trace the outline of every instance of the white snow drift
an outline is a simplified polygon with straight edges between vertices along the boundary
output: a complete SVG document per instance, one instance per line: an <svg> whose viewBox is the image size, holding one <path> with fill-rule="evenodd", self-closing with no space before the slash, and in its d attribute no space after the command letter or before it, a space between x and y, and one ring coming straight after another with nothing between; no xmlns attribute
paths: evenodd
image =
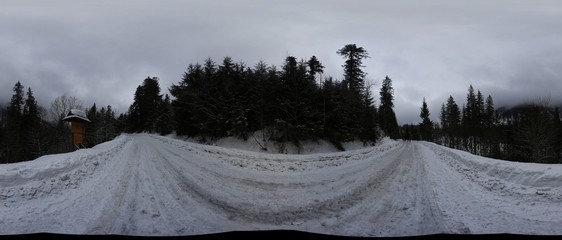
<svg viewBox="0 0 562 240"><path fill-rule="evenodd" d="M440 233L481 234L486 233L502 233L552 235L562 234L562 165L518 163L485 158L425 142L409 142L386 140L376 146L343 152L299 155L261 153L196 144L170 138L146 134L121 136L91 149L83 149L72 153L46 156L29 162L0 165L0 234L18 234L42 232L79 234L170 235L192 235L241 230L245 231L285 229L346 236L407 236Z"/></svg>

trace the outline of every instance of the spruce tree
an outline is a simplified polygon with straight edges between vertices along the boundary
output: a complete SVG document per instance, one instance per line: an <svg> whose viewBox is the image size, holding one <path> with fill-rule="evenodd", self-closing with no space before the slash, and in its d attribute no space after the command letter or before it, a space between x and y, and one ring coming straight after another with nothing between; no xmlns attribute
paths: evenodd
<svg viewBox="0 0 562 240"><path fill-rule="evenodd" d="M24 99L24 87L19 81L14 85L13 90L14 94L12 96L10 103L7 108L6 115L6 138L10 140L7 141L7 158L3 161L9 163L12 162L16 162L24 160L24 137L22 131L22 122Z"/></svg>
<svg viewBox="0 0 562 240"><path fill-rule="evenodd" d="M447 122L443 123L444 129L449 139L449 146L453 147L457 147L459 140L460 134L461 114L457 104L452 96L450 96L447 101L445 108L446 121Z"/></svg>
<svg viewBox="0 0 562 240"><path fill-rule="evenodd" d="M498 132L497 125L496 112L494 108L494 103L490 94L486 99L485 106L483 111L481 131L483 150L484 150L483 155L490 157L499 158L501 154L500 145L500 137Z"/></svg>
<svg viewBox="0 0 562 240"><path fill-rule="evenodd" d="M479 122L479 110L478 101L472 85L470 85L468 90L467 97L467 102L465 108L463 108L463 112L462 125L463 130L464 140L465 149L473 153L476 153L476 139L478 128Z"/></svg>
<svg viewBox="0 0 562 240"><path fill-rule="evenodd" d="M420 117L423 121L419 124L420 128L420 131L422 139L423 140L427 141L431 141L433 140L432 136L433 124L429 117L430 113L425 99L424 97L420 113Z"/></svg>
<svg viewBox="0 0 562 240"><path fill-rule="evenodd" d="M485 106L484 123L483 127L487 129L493 128L495 125L497 121L496 119L496 115L494 107L494 103L492 98L489 94L486 100Z"/></svg>
<svg viewBox="0 0 562 240"><path fill-rule="evenodd" d="M204 113L207 112L207 106L203 104L205 101L205 96L209 95L204 85L203 72L202 66L199 64L189 64L186 71L185 71L179 84L173 84L169 90L171 94L175 98L172 102L172 104L177 125L177 134L182 135L195 136L203 133L202 129L206 120Z"/></svg>
<svg viewBox="0 0 562 240"><path fill-rule="evenodd" d="M308 70L308 74L307 72L309 79L313 82L315 82L316 78L316 75L319 73L323 73L324 66L321 63L317 58L316 56L312 56L307 62Z"/></svg>
<svg viewBox="0 0 562 240"><path fill-rule="evenodd" d="M357 47L356 44L347 44L342 48L337 51L337 55L338 54L346 58L345 64L343 65L344 69L344 83L352 92L361 93L365 90L364 78L366 74L362 69L362 60L369 57L368 52L362 47Z"/></svg>
<svg viewBox="0 0 562 240"><path fill-rule="evenodd" d="M44 141L42 133L41 119L39 113L39 108L37 102L34 97L31 88L28 88L27 97L24 105L22 117L22 124L23 142L25 151L24 156L25 159L30 160L34 159L44 154L45 150Z"/></svg>
<svg viewBox="0 0 562 240"><path fill-rule="evenodd" d="M483 95L479 89L477 92L475 111L476 112L475 116L476 118L475 121L475 125L477 137L482 135L482 129L485 124L486 113L485 109L485 105Z"/></svg>
<svg viewBox="0 0 562 240"><path fill-rule="evenodd" d="M449 128L448 125L448 121L446 109L445 104L442 104L440 112L440 120L442 129L445 131Z"/></svg>
<svg viewBox="0 0 562 240"><path fill-rule="evenodd" d="M545 102L536 102L521 106L515 120L515 132L516 142L518 143L517 150L519 150L519 155L518 160L522 160L539 163L546 163L553 162L556 157L554 149L552 148L556 140L556 131L553 131L555 122L553 119L553 115Z"/></svg>
<svg viewBox="0 0 562 240"><path fill-rule="evenodd" d="M392 85L392 81L387 75L382 84L380 91L380 105L378 110L379 122L381 128L390 138L394 139L398 138L398 125L394 110L393 111L394 103L393 105L394 95L394 91Z"/></svg>
<svg viewBox="0 0 562 240"><path fill-rule="evenodd" d="M162 135L166 135L171 133L175 128L175 121L173 115L173 111L171 102L170 98L168 94L166 94L163 100L160 104L158 109L159 115L158 113L153 124L153 129L158 133Z"/></svg>
<svg viewBox="0 0 562 240"><path fill-rule="evenodd" d="M100 124L98 118L98 112L97 107L95 102L86 112L87 118L91 121L88 125L85 130L85 135L86 146L90 147L95 145L99 142L97 132L98 129Z"/></svg>
<svg viewBox="0 0 562 240"><path fill-rule="evenodd" d="M153 124L159 116L160 112L156 111L160 106L162 101L162 97L160 94L160 89L158 81L158 78L147 77L144 81L142 85L138 86L134 96L134 101L129 110L129 115L131 127L133 132L140 132L144 131L151 132L155 132Z"/></svg>

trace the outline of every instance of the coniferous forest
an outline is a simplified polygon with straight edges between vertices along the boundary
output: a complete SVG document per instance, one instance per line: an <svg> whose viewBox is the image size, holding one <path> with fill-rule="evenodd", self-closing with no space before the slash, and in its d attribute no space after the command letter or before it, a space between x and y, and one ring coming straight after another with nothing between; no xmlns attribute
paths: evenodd
<svg viewBox="0 0 562 240"><path fill-rule="evenodd" d="M369 57L367 50L354 44L349 44L336 51L344 60L343 69L344 77L340 80L322 74L324 70L321 60L313 56L304 60L288 55L279 68L261 61L252 67L226 56L219 63L209 58L200 63L189 64L179 81L167 88L170 94L163 94L158 77L146 77L134 92L134 101L126 112L117 116L110 105L101 107L95 105L84 107L78 98L65 95L58 97L46 108L36 102L31 88L26 89L20 81L14 85L12 99L4 106L0 106L0 164L32 160L42 155L67 152L75 150L70 141L70 130L68 124L62 121L70 109L83 109L91 121L86 128L85 145L89 147L112 139L122 133L148 132L166 135L174 132L179 135L199 138L203 141L232 136L251 141L273 141L280 144L293 144L298 147L303 141L325 139L341 150L345 150L340 143L352 140L359 140L366 144L374 144L384 135L394 139L430 141L450 147L489 157L525 162L562 163L562 130L559 109L549 106L548 100L539 100L509 108L501 107L496 109L492 98L469 86L466 101L460 105L451 96L442 104L438 123L432 122L425 98L420 106L420 123L399 126L394 110L394 91L391 78L387 76L383 79L378 94L372 92L372 84L367 81L361 60Z"/></svg>
<svg viewBox="0 0 562 240"><path fill-rule="evenodd" d="M424 100L420 113L421 122L417 124L408 124L401 126L401 134L403 139L432 141L445 146L466 151L483 156L500 159L525 162L546 163L562 163L562 128L559 108L550 106L548 98L541 98L511 107L501 107L496 109L491 95L485 96L480 90L475 90L470 84L466 97L466 102L459 106L453 97L449 96L441 106L441 110L439 114L440 123L434 123L428 118L430 113Z"/></svg>

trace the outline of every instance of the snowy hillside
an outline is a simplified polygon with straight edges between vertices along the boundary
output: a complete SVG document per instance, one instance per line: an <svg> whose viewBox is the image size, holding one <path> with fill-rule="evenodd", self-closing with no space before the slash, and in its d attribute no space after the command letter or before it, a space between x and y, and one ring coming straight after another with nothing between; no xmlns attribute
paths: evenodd
<svg viewBox="0 0 562 240"><path fill-rule="evenodd" d="M0 234L19 234L40 232L82 234L169 235L193 235L240 230L245 231L285 229L346 236L406 236L445 233L477 234L498 233L549 235L562 235L562 165L531 164L502 161L480 157L425 142L407 142L387 140L376 146L341 152L300 155L262 153L196 144L171 138L146 134L124 135L90 149L83 149L72 153L46 156L30 162L0 165Z"/></svg>

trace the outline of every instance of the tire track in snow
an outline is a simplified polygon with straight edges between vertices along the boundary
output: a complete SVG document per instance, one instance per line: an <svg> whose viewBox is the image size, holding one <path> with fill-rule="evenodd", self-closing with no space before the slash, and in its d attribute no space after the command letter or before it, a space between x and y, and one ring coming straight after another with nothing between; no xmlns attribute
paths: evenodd
<svg viewBox="0 0 562 240"><path fill-rule="evenodd" d="M439 170L446 175L437 177L442 181L447 178L448 182L436 182L442 192L437 199L440 203L454 219L450 222L453 227L453 231L469 230L473 233L487 232L491 229L495 232L526 233L536 231L555 234L559 234L559 228L552 228L552 222L537 220L549 215L553 216L553 221L562 223L559 219L562 213L559 207L561 203L548 196L539 195L534 192L525 192L524 187L502 180L501 177L493 175L494 161L497 165L501 160L489 159L489 163L463 157L452 150L430 143L425 142L420 144L434 155L429 156L428 160L433 162L433 171ZM458 202L445 201L449 199L462 199ZM545 213L544 206L551 206L549 211ZM484 160L486 158L476 157ZM475 196L468 193L475 193Z"/></svg>
<svg viewBox="0 0 562 240"><path fill-rule="evenodd" d="M452 232L435 199L434 191L428 181L425 163L416 143L405 142L399 154L389 159L391 163L388 167L391 171L386 171L387 175L379 188L360 204L364 206L356 210L356 214L334 224L342 231L349 231L356 222L369 222L374 226L370 229L357 229L356 235L367 236L406 236L424 234L432 234L444 232Z"/></svg>
<svg viewBox="0 0 562 240"><path fill-rule="evenodd" d="M487 164L462 154L429 143L415 142L342 153L310 155L276 155L247 153L188 143L151 135L125 135L124 138L96 150L91 154L69 154L68 159L86 164L53 165L45 164L42 168L20 165L8 166L15 171L29 169L16 185L9 187L25 186L21 195L3 191L0 195L0 208L0 231L4 233L21 233L29 230L74 233L152 235L183 235L242 230L291 229L336 234L343 233L358 236L398 236L437 233L491 233L489 231L519 233L559 233L561 211L555 200L557 188L550 190L540 187L541 194L520 190L505 179L498 183L490 181L493 171L479 171ZM517 208L544 211L538 213L551 214L553 221L538 221L527 215ZM55 185L62 189L39 187L37 193L28 191L36 188L30 181L44 181L55 178ZM526 203L527 199L538 205L550 204L552 211L544 212L545 207ZM520 205L511 205L519 196L524 197ZM43 179L44 175L33 173L44 169L49 178ZM297 167L293 170L278 173L277 169L288 170L292 166Z"/></svg>
<svg viewBox="0 0 562 240"><path fill-rule="evenodd" d="M115 160L119 161L111 171L113 176L120 176L116 182L107 182L104 184L110 184L111 189L110 194L103 204L105 206L97 219L87 232L95 234L116 234L114 233L129 234L135 232L134 223L134 219L129 217L127 213L131 211L129 208L134 207L129 204L135 201L130 199L136 197L135 190L138 183L138 163L134 162L140 160L140 152L138 146L133 139L121 151L121 157Z"/></svg>
<svg viewBox="0 0 562 240"><path fill-rule="evenodd" d="M166 227L179 234L199 234L222 230L229 228L224 224L220 224L226 221L219 217L215 220L210 220L214 214L209 212L208 208L214 209L205 196L205 190L200 183L206 179L197 179L189 175L190 172L206 172L191 160L186 162L190 163L188 169L184 168L181 164L177 164L176 161L187 160L175 151L169 151L165 150L165 146L159 144L155 144L154 139L142 135L137 139L145 151L142 157L143 161L151 161L151 165L153 170L151 177L158 176L162 181L153 187L160 187L155 192L164 193L164 196L158 196L154 199L160 203L159 211L163 214L162 218L167 218L166 223ZM202 221L207 221L206 228L196 229L189 228L190 222L198 222L199 226ZM196 159L200 161L206 161L203 159ZM167 191L162 191L163 187Z"/></svg>
<svg viewBox="0 0 562 240"><path fill-rule="evenodd" d="M219 178L216 182L233 183L253 189L247 192L262 194L256 197L266 197L268 204L258 206L240 202L230 202L220 196L210 188L203 188L197 180L187 174L178 171L178 167L171 163L167 157L162 157L171 167L174 177L184 190L202 201L214 206L217 211L226 213L232 221L239 221L260 222L266 224L282 225L286 224L290 225L312 219L321 218L329 218L340 215L343 211L356 205L368 195L373 193L379 186L394 171L390 160L383 168L383 163L376 162L376 159L372 159L351 171L340 176L343 179L328 179L332 181L350 182L355 185L344 184L339 186L340 189L327 189L320 191L329 193L338 192L337 196L328 199L306 202L296 206L291 199L282 203L274 194L281 188L289 189L310 188L318 188L328 182L308 183L287 186L277 185L257 179L242 179L238 177L226 175L215 172L209 168L190 169L190 171L201 171L208 172L210 178ZM174 155L176 160L194 163L195 161L178 154L178 147L168 144L165 148L166 153L161 153L162 156L169 155ZM388 159L387 155L400 153L402 148L398 147L378 157L382 159ZM369 175L363 183L354 179L357 174ZM283 197L294 198L302 198L302 195L286 195ZM197 161L211 161L207 158ZM275 185L268 188L261 185ZM161 149L154 149L161 152Z"/></svg>

